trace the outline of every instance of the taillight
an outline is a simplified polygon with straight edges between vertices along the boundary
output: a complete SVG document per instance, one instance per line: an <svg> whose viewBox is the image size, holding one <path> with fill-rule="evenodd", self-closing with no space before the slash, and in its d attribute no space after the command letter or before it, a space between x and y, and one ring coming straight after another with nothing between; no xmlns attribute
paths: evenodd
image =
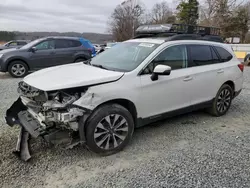
<svg viewBox="0 0 250 188"><path fill-rule="evenodd" d="M243 72L244 70L244 64L240 63L242 64L238 64L239 69Z"/></svg>

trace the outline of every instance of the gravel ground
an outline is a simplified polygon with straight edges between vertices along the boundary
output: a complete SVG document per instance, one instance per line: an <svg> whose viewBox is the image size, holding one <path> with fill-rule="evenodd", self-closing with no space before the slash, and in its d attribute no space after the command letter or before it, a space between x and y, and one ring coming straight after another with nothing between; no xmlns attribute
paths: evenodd
<svg viewBox="0 0 250 188"><path fill-rule="evenodd" d="M16 90L18 79L13 79L6 74L0 74L0 155L0 187L73 187L168 187L250 187L250 102L250 68L246 68L245 73L244 91L233 102L230 110L227 115L217 118L211 116L203 112L196 112L181 116L169 119L162 122L135 130L134 139L126 149L118 154L106 157L101 157L91 153L84 148L79 146L71 150L64 150L50 146L39 140L32 143L33 159L28 163L20 162L11 152L15 145L18 132L18 127L13 129L7 126L3 119L4 114L6 110L16 99L17 95Z"/></svg>

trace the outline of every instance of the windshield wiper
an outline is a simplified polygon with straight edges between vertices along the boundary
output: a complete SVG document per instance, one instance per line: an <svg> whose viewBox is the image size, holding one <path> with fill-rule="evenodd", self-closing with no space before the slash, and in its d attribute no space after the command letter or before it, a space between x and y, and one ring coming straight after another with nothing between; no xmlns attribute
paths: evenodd
<svg viewBox="0 0 250 188"><path fill-rule="evenodd" d="M93 66L107 70L109 70L109 69L99 64L90 64Z"/></svg>

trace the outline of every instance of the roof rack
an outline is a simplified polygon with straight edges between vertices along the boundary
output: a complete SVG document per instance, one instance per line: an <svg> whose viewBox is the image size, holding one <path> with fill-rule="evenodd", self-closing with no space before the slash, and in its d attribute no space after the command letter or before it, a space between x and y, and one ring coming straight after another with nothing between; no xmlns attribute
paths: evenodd
<svg viewBox="0 0 250 188"><path fill-rule="evenodd" d="M163 33L182 34L193 34L206 35L210 35L219 36L220 34L220 30L219 28L211 27L198 26L183 24L156 24L154 25L143 25L138 27L136 31L137 36L138 35L147 34L151 34L153 35Z"/></svg>
<svg viewBox="0 0 250 188"><path fill-rule="evenodd" d="M182 24L157 24L153 25L144 25L137 28L136 33L136 37L133 38L152 38L167 37L166 41L179 40L202 40L218 42L222 43L225 41L219 36L220 34L220 30L219 28L211 27L197 26Z"/></svg>

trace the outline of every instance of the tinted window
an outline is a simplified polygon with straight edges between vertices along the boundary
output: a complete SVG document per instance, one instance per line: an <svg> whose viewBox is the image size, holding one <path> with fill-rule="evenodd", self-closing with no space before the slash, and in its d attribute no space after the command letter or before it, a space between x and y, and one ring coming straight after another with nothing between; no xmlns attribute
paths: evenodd
<svg viewBox="0 0 250 188"><path fill-rule="evenodd" d="M221 47L215 47L215 48L217 51L220 57L222 62L225 62L231 60L233 57L228 51Z"/></svg>
<svg viewBox="0 0 250 188"><path fill-rule="evenodd" d="M70 48L71 47L69 41L70 40L66 40L60 39L61 40L56 40L55 47L56 45L56 49L66 48Z"/></svg>
<svg viewBox="0 0 250 188"><path fill-rule="evenodd" d="M183 68L187 67L187 53L186 46L180 45L176 46L173 46L166 49L157 56L146 68L145 70L144 68L143 74L149 74L153 72L154 67L160 64L162 65L166 65L170 66L172 70L180 69Z"/></svg>
<svg viewBox="0 0 250 188"><path fill-rule="evenodd" d="M44 41L35 46L37 50L41 50L54 49L55 47L55 41L53 40L47 40L45 41Z"/></svg>
<svg viewBox="0 0 250 188"><path fill-rule="evenodd" d="M168 48L162 52L155 58L153 62L155 65L155 66L159 64L171 66L172 70L178 69L185 68L187 64L187 55L186 46L178 45L180 46L173 46Z"/></svg>
<svg viewBox="0 0 250 188"><path fill-rule="evenodd" d="M201 45L190 45L189 48L190 54L192 61L190 65L188 66L198 66L207 65L215 63L213 58L212 51L210 47L211 46Z"/></svg>
<svg viewBox="0 0 250 188"><path fill-rule="evenodd" d="M82 45L80 41L74 40L69 40L70 45L69 43L70 47L78 47Z"/></svg>
<svg viewBox="0 0 250 188"><path fill-rule="evenodd" d="M16 43L19 45L26 45L28 43L20 41Z"/></svg>
<svg viewBox="0 0 250 188"><path fill-rule="evenodd" d="M215 48L210 47L212 54L213 63L219 63L220 61L220 59L216 53L214 49Z"/></svg>

